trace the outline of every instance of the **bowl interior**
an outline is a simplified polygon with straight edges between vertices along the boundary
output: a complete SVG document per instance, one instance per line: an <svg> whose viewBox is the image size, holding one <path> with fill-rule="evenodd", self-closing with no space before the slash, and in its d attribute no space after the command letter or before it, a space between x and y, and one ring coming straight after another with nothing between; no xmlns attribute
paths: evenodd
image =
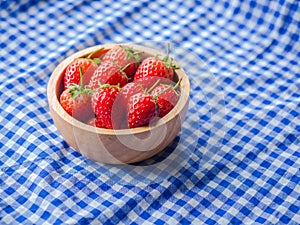
<svg viewBox="0 0 300 225"><path fill-rule="evenodd" d="M97 57L100 57L115 45L113 44L108 44L104 45L95 46L85 49L74 54L66 59L61 63L57 67L50 78L49 82L48 94L49 102L58 113L62 115L62 117L74 126L91 132L95 132L100 134L113 135L118 135L135 134L148 131L152 129L156 128L169 121L176 116L183 110L189 99L190 87L188 78L186 74L182 68L176 70L173 81L176 82L180 79L182 79L180 86L180 97L176 105L172 110L172 111L162 118L161 118L154 123L148 126L128 129L121 129L115 130L100 128L93 127L75 119L66 112L62 107L59 102L59 97L63 90L63 75L66 67L70 63L76 58L82 57L86 56L95 51L101 49L101 50L97 52ZM156 50L142 46L138 45L134 45L130 44L129 46L137 50L142 52L142 58L146 58L148 56L163 55L165 54ZM55 93L49 93L53 91Z"/></svg>

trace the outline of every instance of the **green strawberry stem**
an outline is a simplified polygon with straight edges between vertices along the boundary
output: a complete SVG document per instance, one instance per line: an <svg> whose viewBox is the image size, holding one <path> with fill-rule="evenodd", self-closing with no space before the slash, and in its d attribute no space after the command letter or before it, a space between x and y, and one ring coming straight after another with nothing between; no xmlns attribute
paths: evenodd
<svg viewBox="0 0 300 225"><path fill-rule="evenodd" d="M172 89L177 96L179 95L176 91L176 90L179 86L182 80L182 78L180 78L176 84L174 86L170 85L169 86L169 87L164 90L156 95L154 97L156 98L161 95L165 93L169 90Z"/></svg>
<svg viewBox="0 0 300 225"><path fill-rule="evenodd" d="M182 78L180 78L176 84L175 83L175 87L174 85L172 89L175 90L178 88L182 80Z"/></svg>
<svg viewBox="0 0 300 225"><path fill-rule="evenodd" d="M72 85L68 86L71 97L71 98L75 99L79 96L80 92L80 90L79 86L74 84L75 85Z"/></svg>
<svg viewBox="0 0 300 225"><path fill-rule="evenodd" d="M101 60L98 58L94 58L93 61L95 63L98 65L100 64Z"/></svg>
<svg viewBox="0 0 300 225"><path fill-rule="evenodd" d="M144 92L147 94L151 93L151 90L152 92L154 88L159 84L160 80L159 78L149 89Z"/></svg>
<svg viewBox="0 0 300 225"><path fill-rule="evenodd" d="M169 58L170 50L170 43L168 41L167 46L167 53L165 57L168 58Z"/></svg>
<svg viewBox="0 0 300 225"><path fill-rule="evenodd" d="M170 57L170 43L167 43L167 54L162 60L165 64L167 68L173 68L171 69L176 70L180 68L180 67L174 64L173 63L173 58Z"/></svg>
<svg viewBox="0 0 300 225"><path fill-rule="evenodd" d="M101 60L98 58L96 58L92 59L92 56L98 52L104 49L103 47L101 48L96 50L89 54L86 58L86 59L91 60L98 65L100 64Z"/></svg>
<svg viewBox="0 0 300 225"><path fill-rule="evenodd" d="M120 70L121 73L125 71L130 65L130 63L129 63L122 68Z"/></svg>
<svg viewBox="0 0 300 225"><path fill-rule="evenodd" d="M130 65L130 63L129 63L122 68L113 60L112 59L112 63L117 67L118 67L118 68L122 75L126 77L127 81L128 79L128 78L125 72L124 72Z"/></svg>
<svg viewBox="0 0 300 225"><path fill-rule="evenodd" d="M85 58L90 59L91 59L93 55L100 51L104 49L103 47L101 48L96 50L91 53Z"/></svg>
<svg viewBox="0 0 300 225"><path fill-rule="evenodd" d="M82 89L83 85L83 76L82 67L79 68L80 76L80 86Z"/></svg>
<svg viewBox="0 0 300 225"><path fill-rule="evenodd" d="M120 84L115 85L107 84L109 83L103 84L102 85L98 79L98 81L99 87L93 90L91 90L91 93L95 92L100 89L111 87L120 89Z"/></svg>
<svg viewBox="0 0 300 225"><path fill-rule="evenodd" d="M120 46L126 53L126 59L133 59L138 62L139 61L141 60L140 54L144 52L139 51L135 51L135 50L131 48L126 46L120 45Z"/></svg>
<svg viewBox="0 0 300 225"><path fill-rule="evenodd" d="M81 94L88 94L92 93L92 90L91 90L83 85L83 74L82 67L79 67L80 80L79 85L77 84L73 84L69 86L68 87L71 97L71 98L75 99Z"/></svg>
<svg viewBox="0 0 300 225"><path fill-rule="evenodd" d="M100 89L112 86L109 84L101 84L100 79L98 79L98 88L97 88L94 90L91 91L95 92Z"/></svg>

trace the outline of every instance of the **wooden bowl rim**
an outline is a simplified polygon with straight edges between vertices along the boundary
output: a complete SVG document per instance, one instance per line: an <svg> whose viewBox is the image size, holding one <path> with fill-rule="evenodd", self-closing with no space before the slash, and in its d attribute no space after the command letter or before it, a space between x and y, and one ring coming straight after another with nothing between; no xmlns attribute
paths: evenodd
<svg viewBox="0 0 300 225"><path fill-rule="evenodd" d="M167 123L180 114L180 112L184 109L185 105L189 100L190 89L190 85L188 77L184 71L181 67L176 72L177 76L182 79L180 86L181 92L180 97L177 103L173 109L165 116L161 118L151 126L126 129L116 129L118 130L94 127L77 120L70 115L63 109L58 100L56 91L57 81L61 79L62 73L68 64L72 62L76 58L78 58L87 55L96 50L102 48L106 49L110 49L116 45L124 45L132 47L137 50L142 51L154 56L163 54L163 53L155 49L139 45L128 43L120 44L106 44L93 46L79 51L75 53L68 57L59 64L52 73L48 82L47 93L48 102L50 106L60 117L73 126L86 131L99 134L108 135L121 135L136 134L150 131L157 128L166 123ZM173 62L177 65L176 61Z"/></svg>

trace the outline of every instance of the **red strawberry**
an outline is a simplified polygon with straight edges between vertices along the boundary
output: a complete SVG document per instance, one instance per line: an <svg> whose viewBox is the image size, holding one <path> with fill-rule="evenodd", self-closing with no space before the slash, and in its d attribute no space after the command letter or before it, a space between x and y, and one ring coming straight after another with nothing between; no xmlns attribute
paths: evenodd
<svg viewBox="0 0 300 225"><path fill-rule="evenodd" d="M130 97L138 93L144 93L148 94L159 84L160 80L160 79L154 83L152 87L148 88L149 89L144 88L142 84L134 82L130 82L128 83L123 87L122 88L122 102L123 100L125 107L130 99Z"/></svg>
<svg viewBox="0 0 300 225"><path fill-rule="evenodd" d="M93 115L93 111L91 107L91 95L86 91L78 89L80 88L76 85L72 85L74 86L69 86L69 88L63 91L61 95L60 96L60 103L61 105L65 110L68 114L81 121L84 122Z"/></svg>
<svg viewBox="0 0 300 225"><path fill-rule="evenodd" d="M122 102L118 97L121 92L119 87L117 86L103 85L105 86L100 87L94 94L92 98L92 107L94 112L100 123L102 123L104 128L111 129L118 129L120 125L122 117L123 116L121 112L122 106Z"/></svg>
<svg viewBox="0 0 300 225"><path fill-rule="evenodd" d="M109 61L102 61L98 68L95 71L90 81L89 85L92 90L98 88L100 84L120 85L121 87L125 85L127 83L128 79L122 68L119 67L115 62Z"/></svg>
<svg viewBox="0 0 300 225"><path fill-rule="evenodd" d="M174 74L174 70L180 68L173 64L172 59L173 58L170 58L168 54L162 60L157 57L149 57L147 58L141 63L136 72L134 79L138 83L140 79L144 78L143 85L150 86L152 86L155 81L159 78L161 79L161 82L168 83L169 83L173 80Z"/></svg>
<svg viewBox="0 0 300 225"><path fill-rule="evenodd" d="M104 126L98 118L94 117L90 119L89 119L87 123L88 125L100 128L104 128Z"/></svg>
<svg viewBox="0 0 300 225"><path fill-rule="evenodd" d="M91 97L90 90L85 87L83 87L83 82L84 78L81 67L79 67L79 74L80 78L79 85L77 84L70 85L64 90L60 96L60 102L61 106L65 109L66 112L75 118L83 122L84 122L93 115L94 115L91 105Z"/></svg>
<svg viewBox="0 0 300 225"><path fill-rule="evenodd" d="M155 87L151 93L151 95L157 98L157 103L159 107L159 117L162 117L169 113L174 107L178 101L179 97L179 93L176 90L181 80L179 80L175 86L168 85L164 84L160 84L159 86Z"/></svg>
<svg viewBox="0 0 300 225"><path fill-rule="evenodd" d="M134 75L138 65L141 59L140 54L141 52L136 51L129 47L121 45L117 45L108 51L104 56L102 60L103 61L112 61L122 68L126 67L127 68L123 71L126 73L127 77L131 77Z"/></svg>
<svg viewBox="0 0 300 225"><path fill-rule="evenodd" d="M82 74L84 75L83 84L84 85L88 85L91 78L94 72L98 67L97 62L98 64L98 60L96 57L93 61L91 58L93 55L103 49L101 49L92 53L86 58L79 58L75 59L69 64L65 70L64 75L64 87L65 89L69 86L73 84L79 84L80 82L80 75L79 68L83 69L82 70Z"/></svg>
<svg viewBox="0 0 300 225"><path fill-rule="evenodd" d="M138 93L143 92L144 92L144 89L142 85L134 82L130 82L128 83L124 86L122 88L122 92L123 98L125 102L128 102L131 96Z"/></svg>
<svg viewBox="0 0 300 225"><path fill-rule="evenodd" d="M150 95L145 93L138 93L130 97L130 99L127 104L127 108L128 112L127 111L128 121L128 126L129 128L133 128L148 125L152 120L156 118L158 114L158 110L157 105L154 98Z"/></svg>

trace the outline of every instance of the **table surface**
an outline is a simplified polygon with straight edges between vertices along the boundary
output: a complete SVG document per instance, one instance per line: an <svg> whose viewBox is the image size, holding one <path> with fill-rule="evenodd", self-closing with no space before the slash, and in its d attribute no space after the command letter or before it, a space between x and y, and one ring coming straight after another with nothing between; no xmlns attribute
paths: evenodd
<svg viewBox="0 0 300 225"><path fill-rule="evenodd" d="M299 1L182 1L150 0L134 1L75 1L1 0L0 109L0 224L232 224L300 224L300 93L300 12ZM172 144L161 153L151 159L135 165L108 166L94 162L77 152L66 143L56 128L50 114L46 94L48 80L55 67L65 58L78 51L91 46L108 43L126 43L130 42L158 46L170 42L175 55L187 72L191 83L190 106L181 131Z"/></svg>

